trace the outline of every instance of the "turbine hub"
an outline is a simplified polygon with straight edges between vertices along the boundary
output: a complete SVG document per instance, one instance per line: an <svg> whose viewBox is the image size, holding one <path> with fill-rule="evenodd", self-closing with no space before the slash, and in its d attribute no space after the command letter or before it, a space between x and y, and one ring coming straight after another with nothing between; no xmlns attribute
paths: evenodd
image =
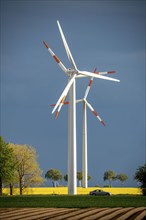
<svg viewBox="0 0 146 220"><path fill-rule="evenodd" d="M74 75L76 73L77 75L77 71L75 69L69 68L67 70L67 74L70 76Z"/></svg>

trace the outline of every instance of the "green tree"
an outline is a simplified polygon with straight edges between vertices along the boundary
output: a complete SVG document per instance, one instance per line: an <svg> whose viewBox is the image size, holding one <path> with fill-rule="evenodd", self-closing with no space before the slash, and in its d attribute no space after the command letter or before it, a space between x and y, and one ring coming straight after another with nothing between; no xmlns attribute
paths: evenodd
<svg viewBox="0 0 146 220"><path fill-rule="evenodd" d="M109 181L109 185L111 186L111 182L116 179L116 173L114 171L110 170L106 171L105 171L103 179L105 180L103 181Z"/></svg>
<svg viewBox="0 0 146 220"><path fill-rule="evenodd" d="M77 178L79 182L79 187L81 187L82 183L83 176L82 175L82 171L78 171L77 174ZM87 179L88 181L92 178L91 177L88 173Z"/></svg>
<svg viewBox="0 0 146 220"><path fill-rule="evenodd" d="M78 171L77 174L77 178L79 183L79 187L81 187L82 175L82 171Z"/></svg>
<svg viewBox="0 0 146 220"><path fill-rule="evenodd" d="M50 169L50 171L49 169L45 175L45 178L50 179L52 181L53 187L56 187L58 181L61 180L62 180L62 175L60 171L55 169Z"/></svg>
<svg viewBox="0 0 146 220"><path fill-rule="evenodd" d="M139 182L143 192L143 195L146 195L146 164L142 165L144 166L139 166L139 167L136 171L134 177L135 180Z"/></svg>
<svg viewBox="0 0 146 220"><path fill-rule="evenodd" d="M88 173L87 181L88 179L88 181L92 179L92 178Z"/></svg>
<svg viewBox="0 0 146 220"><path fill-rule="evenodd" d="M68 181L68 174L64 175L64 179L67 183Z"/></svg>
<svg viewBox="0 0 146 220"><path fill-rule="evenodd" d="M138 181L139 182L140 182L142 188L146 188L146 164L144 164L144 165L139 167L135 173L134 179Z"/></svg>
<svg viewBox="0 0 146 220"><path fill-rule="evenodd" d="M23 189L27 187L33 186L37 186L43 183L44 181L43 177L40 175L42 175L42 171L39 167L39 165L37 161L37 155L35 150L33 147L25 145L20 145L12 144L13 143L9 144L9 148L13 150L14 155L15 159L15 164L17 164L15 170L15 181L17 180L20 190L20 196L23 192Z"/></svg>
<svg viewBox="0 0 146 220"><path fill-rule="evenodd" d="M3 183L8 182L13 178L14 174L15 165L14 164L14 157L13 150L9 148L7 143L4 141L2 137L0 137L0 195L2 195L2 185Z"/></svg>
<svg viewBox="0 0 146 220"><path fill-rule="evenodd" d="M116 177L116 179L117 179L121 182L121 186L123 186L124 182L128 179L128 176L126 174L122 173L120 175L119 173Z"/></svg>

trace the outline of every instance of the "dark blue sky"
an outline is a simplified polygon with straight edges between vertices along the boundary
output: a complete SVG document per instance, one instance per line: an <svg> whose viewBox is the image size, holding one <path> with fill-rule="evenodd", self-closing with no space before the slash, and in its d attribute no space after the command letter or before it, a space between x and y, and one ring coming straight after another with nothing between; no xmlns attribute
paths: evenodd
<svg viewBox="0 0 146 220"><path fill-rule="evenodd" d="M65 35L78 69L82 70L93 71L96 66L99 71L105 71L116 70L116 74L111 76L120 79L120 83L112 82L94 78L93 85L88 96L88 100L96 110L107 125L106 127L102 126L89 110L88 113L88 164L89 174L93 177L88 184L92 186L98 184L102 186L106 184L103 180L103 175L105 171L110 169L118 173L125 173L130 177L125 186L138 186L133 180L133 176L138 166L143 165L146 159L145 142L145 18L145 1L33 1L15 1L1 0L1 134L5 141L20 144L27 144L35 147L39 156L38 159L41 168L45 174L48 169L53 168L59 169L63 174L67 174L67 144L68 130L67 126L68 118L67 106L63 107L58 120L54 121L54 115L51 114L51 109L50 104L55 103L58 99L68 80L66 76L56 64L42 43L44 39L68 69L70 66L59 32L56 21L59 20ZM81 170L82 119L82 104L77 104L77 146L78 170ZM89 78L76 80L77 98L82 98L89 80ZM120 185L117 181L113 185Z"/></svg>

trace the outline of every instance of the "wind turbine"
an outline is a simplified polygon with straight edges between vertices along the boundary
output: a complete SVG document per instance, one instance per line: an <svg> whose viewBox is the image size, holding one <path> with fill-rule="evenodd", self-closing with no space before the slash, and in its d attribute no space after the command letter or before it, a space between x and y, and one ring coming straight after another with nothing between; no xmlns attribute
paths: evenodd
<svg viewBox="0 0 146 220"><path fill-rule="evenodd" d="M95 74L91 72L78 70L76 65L69 48L63 32L59 22L58 20L57 23L66 52L69 60L72 66L72 68L66 68L60 60L54 53L45 41L43 41L43 43L54 59L63 71L67 74L68 78L68 82L66 86L53 109L52 113L54 113L57 108L61 108L59 105L64 102L68 92L69 92L69 98L70 106L69 104L68 123L68 193L71 194L76 194L76 187L77 183L76 178L76 149L76 101L75 103L76 98L76 94L75 79L79 77L83 77L88 76L103 79L118 82L120 81L117 79L112 78L100 75L101 74Z"/></svg>
<svg viewBox="0 0 146 220"><path fill-rule="evenodd" d="M87 107L89 108L94 115L100 121L101 125L102 123L105 127L106 125L102 119L101 119L99 115L87 100L87 97L89 93L92 83L94 78L92 77L91 77L84 95L83 99L77 100L77 103L82 102L83 104L83 125L82 130L83 128L82 135L82 186L85 188L89 187L88 186L88 168L87 151ZM94 73L99 74L108 74L115 73L115 71L109 71L105 73L106 72L96 72L96 68L94 71Z"/></svg>
<svg viewBox="0 0 146 220"><path fill-rule="evenodd" d="M88 168L87 151L87 107L89 108L94 115L100 122L102 124L105 126L106 126L102 119L100 118L99 114L98 114L87 100L87 97L89 93L92 83L94 78L92 76L85 91L84 97L82 99L76 100L76 103L78 103L82 102L83 104L83 118L82 135L82 178L82 186L85 188L89 187L88 186ZM63 105L67 105L70 103L68 102L62 102L61 104L60 102L60 107ZM59 111L60 113L61 108L58 109L55 119L56 118L59 116ZM108 71L107 74L115 73L115 71ZM96 72L96 68L95 67L94 73L99 74L99 72ZM50 105L53 106L55 106L55 104ZM100 74L103 74L101 71Z"/></svg>
<svg viewBox="0 0 146 220"><path fill-rule="evenodd" d="M89 93L93 80L93 77L91 77L84 95L83 99L79 100L77 100L77 103L82 102L83 104L83 119L82 136L82 187L87 188L88 186L88 167L87 150L87 107L89 108L94 115L96 117L97 117L101 124L102 123L105 127L105 124L98 114L87 100L87 97ZM94 71L95 74L96 70L96 68Z"/></svg>

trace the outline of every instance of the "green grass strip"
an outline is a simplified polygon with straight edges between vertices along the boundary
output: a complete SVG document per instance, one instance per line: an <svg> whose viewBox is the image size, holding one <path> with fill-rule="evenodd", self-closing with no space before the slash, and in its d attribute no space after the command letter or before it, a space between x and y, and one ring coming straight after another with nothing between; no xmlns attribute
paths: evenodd
<svg viewBox="0 0 146 220"><path fill-rule="evenodd" d="M104 196L99 196L79 195L74 195L76 196L70 195L44 195L36 196L32 195L34 196L4 196L0 197L0 207L5 207L3 208L12 207L52 207L57 208L61 207L68 208L79 208L98 207L96 208L103 207L145 207L146 205L146 196L134 195L124 195Z"/></svg>

